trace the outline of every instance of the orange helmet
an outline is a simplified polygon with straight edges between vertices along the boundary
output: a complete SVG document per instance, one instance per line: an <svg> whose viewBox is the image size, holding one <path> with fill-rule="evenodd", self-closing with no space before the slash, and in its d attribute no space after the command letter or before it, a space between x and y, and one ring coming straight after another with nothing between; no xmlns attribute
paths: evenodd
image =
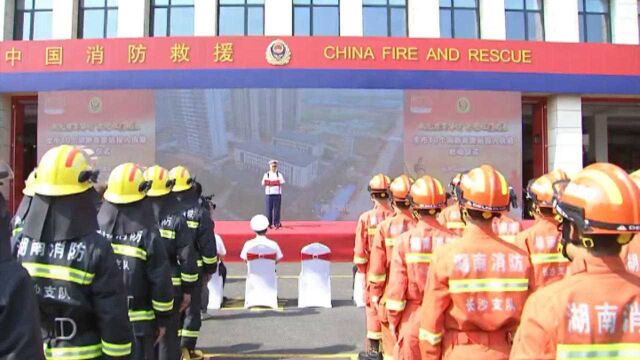
<svg viewBox="0 0 640 360"><path fill-rule="evenodd" d="M578 231L584 234L616 234L640 232L640 190L629 175L622 169L615 165L607 163L595 163L582 170L569 182L561 188L557 185L554 201L556 211L565 219L575 224Z"/></svg>
<svg viewBox="0 0 640 360"><path fill-rule="evenodd" d="M527 189L527 197L536 205L540 207L553 207L554 184L558 182L569 182L569 177L562 169L556 169L551 172L529 182Z"/></svg>
<svg viewBox="0 0 640 360"><path fill-rule="evenodd" d="M414 181L412 178L405 174L397 177L392 181L390 185L390 189L391 195L394 201L401 202L407 202L408 206L408 199L410 192L411 187Z"/></svg>
<svg viewBox="0 0 640 360"><path fill-rule="evenodd" d="M489 165L483 165L462 175L460 184L457 188L457 197L461 205L468 209L491 212L501 212L508 211L513 201L513 192L503 175L493 167Z"/></svg>
<svg viewBox="0 0 640 360"><path fill-rule="evenodd" d="M636 171L630 174L630 175L632 179L636 184L639 188L640 186L640 170L636 170Z"/></svg>
<svg viewBox="0 0 640 360"><path fill-rule="evenodd" d="M390 182L391 182L390 178L382 173L379 173L372 177L368 185L368 191L371 193L383 194L387 194L389 190Z"/></svg>
<svg viewBox="0 0 640 360"><path fill-rule="evenodd" d="M418 210L427 209L440 209L446 206L446 195L442 183L437 179L430 176L423 176L416 181L411 187L410 192L411 203L413 208Z"/></svg>

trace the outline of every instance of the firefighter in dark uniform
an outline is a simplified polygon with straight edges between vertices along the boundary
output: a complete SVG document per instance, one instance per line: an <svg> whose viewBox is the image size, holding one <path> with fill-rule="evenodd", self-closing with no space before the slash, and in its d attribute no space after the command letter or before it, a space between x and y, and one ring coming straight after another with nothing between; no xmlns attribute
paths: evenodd
<svg viewBox="0 0 640 360"><path fill-rule="evenodd" d="M33 359L37 360L44 359L44 354L40 345L41 339L38 305L30 278L26 270L19 265L12 257L9 244L10 230L10 217L4 196L0 192L0 279L2 279L2 286L0 286L0 328L4 332L0 338L0 359ZM0 164L0 181L9 179L12 175L10 168L5 164Z"/></svg>
<svg viewBox="0 0 640 360"><path fill-rule="evenodd" d="M118 166L111 172L101 208L97 216L101 234L110 241L122 273L125 286L128 292L129 318L133 328L134 340L132 359L154 359L154 345L156 334L159 339L165 334L166 326L174 306L173 286L171 280L171 272L163 242L161 238L149 203L143 201L146 192L151 185L151 181L145 181L142 171L133 163L127 163Z"/></svg>
<svg viewBox="0 0 640 360"><path fill-rule="evenodd" d="M97 214L90 191L99 174L89 166L87 157L81 148L65 145L48 150L39 163L34 196L24 223L23 234L17 253L19 262L30 273L39 305L44 352L48 359L100 359L127 358L131 355L132 333L128 317L127 296L111 245L105 238L98 234Z"/></svg>
<svg viewBox="0 0 640 360"><path fill-rule="evenodd" d="M29 210L34 193L35 182L36 168L30 174L25 182L24 187L22 191L23 195L22 199L16 211L15 215L11 221L12 231L12 236L16 236L22 232L22 226L25 218Z"/></svg>
<svg viewBox="0 0 640 360"><path fill-rule="evenodd" d="M170 171L170 178L176 182L172 190L186 219L188 231L199 255L199 283L194 289L191 303L184 316L181 334L181 344L183 356L188 359L203 359L202 351L195 350L201 324L201 299L202 285L206 286L206 282L217 269L217 253L213 225L208 208L201 200L200 195L197 190L195 179L191 177L190 171L182 166L177 166Z"/></svg>
<svg viewBox="0 0 640 360"><path fill-rule="evenodd" d="M162 240L165 246L171 270L171 276L174 292L174 308L170 319L166 326L166 332L164 337L160 339L158 349L158 359L163 360L172 360L180 358L180 342L179 335L181 315L190 304L192 297L192 292L197 283L198 277L197 259L198 255L186 228L186 220L180 212L174 195L171 190L175 182L170 179L168 170L156 165L145 170L144 176L147 181L151 181L151 188L147 191L145 200L150 206Z"/></svg>

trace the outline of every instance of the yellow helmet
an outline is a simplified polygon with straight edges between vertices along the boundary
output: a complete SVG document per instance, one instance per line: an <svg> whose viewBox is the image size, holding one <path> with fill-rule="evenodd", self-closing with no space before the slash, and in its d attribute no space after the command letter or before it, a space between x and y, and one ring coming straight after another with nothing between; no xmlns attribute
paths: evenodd
<svg viewBox="0 0 640 360"><path fill-rule="evenodd" d="M151 181L151 186L146 195L150 197L158 197L166 195L170 193L174 183L176 183L170 179L168 170L158 165L154 165L144 171L144 177L146 181Z"/></svg>
<svg viewBox="0 0 640 360"><path fill-rule="evenodd" d="M99 172L92 169L90 165L86 154L82 148L68 145L61 145L48 150L41 159L38 165L37 179L34 190L36 194L48 196L62 196L78 194L88 190L97 179Z"/></svg>
<svg viewBox="0 0 640 360"><path fill-rule="evenodd" d="M143 174L139 167L135 164L131 163L126 163L120 165L113 169L109 177L106 190L103 197L108 201L115 204L126 204L135 202L141 200L145 197L145 193L151 185L151 181L145 181Z"/></svg>
<svg viewBox="0 0 640 360"><path fill-rule="evenodd" d="M25 182L25 186L22 192L24 195L29 196L34 196L34 191L36 180L36 170L38 169L33 169L35 170L32 170L27 179Z"/></svg>
<svg viewBox="0 0 640 360"><path fill-rule="evenodd" d="M175 184L172 189L173 192L180 192L188 190L192 188L194 179L191 176L189 171L186 167L182 166L177 166L170 170L169 175L170 179L175 180Z"/></svg>

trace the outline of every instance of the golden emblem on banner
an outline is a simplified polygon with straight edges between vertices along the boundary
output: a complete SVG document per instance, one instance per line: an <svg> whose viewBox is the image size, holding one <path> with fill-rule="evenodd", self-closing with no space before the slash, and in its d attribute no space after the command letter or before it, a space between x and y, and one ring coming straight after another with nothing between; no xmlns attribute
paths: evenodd
<svg viewBox="0 0 640 360"><path fill-rule="evenodd" d="M102 101L100 97L95 96L90 99L90 100L88 104L88 109L90 113L98 113L102 112L103 105Z"/></svg>
<svg viewBox="0 0 640 360"><path fill-rule="evenodd" d="M266 51L266 59L269 64L276 66L281 66L286 65L290 62L291 58L291 52L288 46L284 41L280 39L276 39L269 44Z"/></svg>

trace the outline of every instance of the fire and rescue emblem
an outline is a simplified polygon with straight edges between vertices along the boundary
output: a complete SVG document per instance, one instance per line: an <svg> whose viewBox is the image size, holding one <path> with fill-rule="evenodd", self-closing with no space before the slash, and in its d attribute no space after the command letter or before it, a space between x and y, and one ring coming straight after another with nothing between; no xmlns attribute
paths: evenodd
<svg viewBox="0 0 640 360"><path fill-rule="evenodd" d="M102 101L100 97L95 96L91 98L88 104L88 109L90 113L98 113L102 112L103 105Z"/></svg>
<svg viewBox="0 0 640 360"><path fill-rule="evenodd" d="M291 52L287 44L283 40L277 39L269 44L266 51L266 59L269 64L276 66L281 66L286 65L290 62L291 56Z"/></svg>

